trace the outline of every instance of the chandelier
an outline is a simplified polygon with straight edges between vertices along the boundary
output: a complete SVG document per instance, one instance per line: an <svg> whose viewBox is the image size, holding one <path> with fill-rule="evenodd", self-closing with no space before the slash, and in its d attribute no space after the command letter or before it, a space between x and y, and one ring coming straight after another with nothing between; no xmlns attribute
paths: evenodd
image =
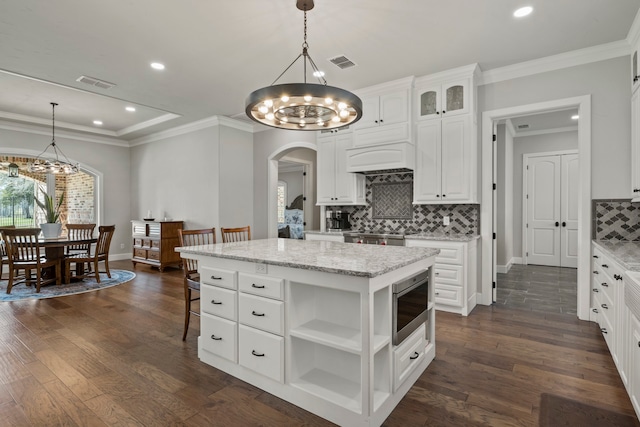
<svg viewBox="0 0 640 427"><path fill-rule="evenodd" d="M71 174L78 172L78 164L70 162L68 158L56 144L55 137L55 108L58 104L51 101L52 109L52 141L36 158L28 167L29 172L38 173ZM51 146L55 159L51 157L46 159L42 157ZM60 156L64 157L64 161L60 160Z"/></svg>
<svg viewBox="0 0 640 427"><path fill-rule="evenodd" d="M326 81L309 54L307 40L307 12L315 6L313 0L297 0L296 7L304 12L304 41L302 45L302 51L271 85L252 92L247 99L245 112L249 118L262 124L276 128L294 130L317 130L338 128L354 123L362 117L362 101L353 93L336 87L328 86ZM303 56L303 83L275 84L291 67L299 58ZM307 62L310 64L320 84L307 83Z"/></svg>

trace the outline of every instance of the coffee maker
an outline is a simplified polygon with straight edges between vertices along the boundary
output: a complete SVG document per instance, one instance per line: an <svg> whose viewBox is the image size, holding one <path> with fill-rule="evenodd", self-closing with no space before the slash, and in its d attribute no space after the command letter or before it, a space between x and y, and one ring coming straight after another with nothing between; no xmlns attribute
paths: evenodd
<svg viewBox="0 0 640 427"><path fill-rule="evenodd" d="M349 213L340 211L334 211L326 210L326 231L335 230L348 230L352 227L349 221Z"/></svg>

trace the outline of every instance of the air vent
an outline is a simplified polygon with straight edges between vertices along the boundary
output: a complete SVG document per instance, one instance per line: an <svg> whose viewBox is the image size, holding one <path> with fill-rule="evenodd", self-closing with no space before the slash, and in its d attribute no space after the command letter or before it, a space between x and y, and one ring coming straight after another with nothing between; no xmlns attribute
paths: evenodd
<svg viewBox="0 0 640 427"><path fill-rule="evenodd" d="M76 81L93 86L103 89L109 89L115 86L116 86L116 84L101 80L93 77L85 76L80 76Z"/></svg>
<svg viewBox="0 0 640 427"><path fill-rule="evenodd" d="M357 65L345 56L343 54L339 56L332 58L328 60L340 68L343 69L349 68L354 66Z"/></svg>
<svg viewBox="0 0 640 427"><path fill-rule="evenodd" d="M528 129L529 127L529 125L527 124L521 124L523 125L518 125L518 129Z"/></svg>

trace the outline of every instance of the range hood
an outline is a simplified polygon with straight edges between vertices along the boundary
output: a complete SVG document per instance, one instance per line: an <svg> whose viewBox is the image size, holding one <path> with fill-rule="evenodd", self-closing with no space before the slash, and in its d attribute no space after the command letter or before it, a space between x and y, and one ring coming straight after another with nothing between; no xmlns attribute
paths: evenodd
<svg viewBox="0 0 640 427"><path fill-rule="evenodd" d="M347 160L346 172L355 172L364 173L368 175L411 172L414 168L414 145L408 142L397 142L395 143L389 143L351 148L346 150Z"/></svg>

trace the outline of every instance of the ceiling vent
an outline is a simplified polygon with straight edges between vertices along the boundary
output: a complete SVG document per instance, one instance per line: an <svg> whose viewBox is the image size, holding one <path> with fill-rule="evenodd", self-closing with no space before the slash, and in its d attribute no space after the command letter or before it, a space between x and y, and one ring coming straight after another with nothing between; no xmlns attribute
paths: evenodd
<svg viewBox="0 0 640 427"><path fill-rule="evenodd" d="M330 58L329 61L340 68L343 69L349 68L354 66L357 65L345 56L343 54L339 56L332 58Z"/></svg>
<svg viewBox="0 0 640 427"><path fill-rule="evenodd" d="M76 81L93 86L103 89L109 89L115 86L117 85L106 81L100 80L93 77L85 76L80 76Z"/></svg>
<svg viewBox="0 0 640 427"><path fill-rule="evenodd" d="M529 125L527 124L521 124L523 125L518 125L518 128L519 130L524 129L528 129L529 127Z"/></svg>

